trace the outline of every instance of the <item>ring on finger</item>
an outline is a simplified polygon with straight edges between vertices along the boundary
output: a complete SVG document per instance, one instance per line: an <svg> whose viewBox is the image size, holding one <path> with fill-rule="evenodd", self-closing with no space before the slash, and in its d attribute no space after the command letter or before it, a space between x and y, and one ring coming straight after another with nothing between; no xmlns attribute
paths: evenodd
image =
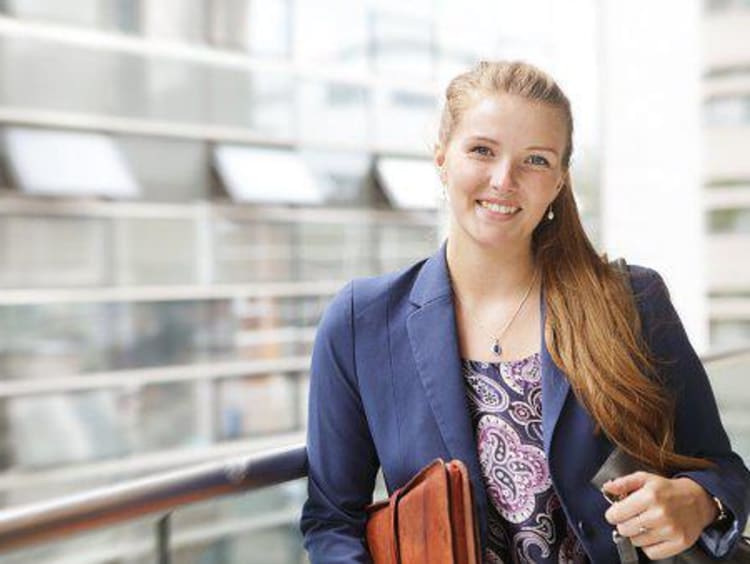
<svg viewBox="0 0 750 564"><path fill-rule="evenodd" d="M642 524L641 520L642 514L637 515L638 526L639 524L638 530L638 534L643 534L647 532L649 530Z"/></svg>

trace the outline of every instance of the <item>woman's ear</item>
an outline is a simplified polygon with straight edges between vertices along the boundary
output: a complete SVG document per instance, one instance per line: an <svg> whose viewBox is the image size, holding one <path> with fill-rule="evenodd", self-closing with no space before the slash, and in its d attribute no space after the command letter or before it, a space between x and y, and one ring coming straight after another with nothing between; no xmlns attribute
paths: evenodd
<svg viewBox="0 0 750 564"><path fill-rule="evenodd" d="M446 158L445 153L440 147L436 146L433 159L439 173L441 183L445 185L446 182L445 171L444 167Z"/></svg>

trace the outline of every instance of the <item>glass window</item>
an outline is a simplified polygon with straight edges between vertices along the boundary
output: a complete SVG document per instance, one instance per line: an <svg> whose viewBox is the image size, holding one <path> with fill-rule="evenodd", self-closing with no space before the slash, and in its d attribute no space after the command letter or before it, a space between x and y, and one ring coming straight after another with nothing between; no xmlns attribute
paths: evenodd
<svg viewBox="0 0 750 564"><path fill-rule="evenodd" d="M732 6L734 0L705 0L705 7L706 11L711 12L723 11Z"/></svg>
<svg viewBox="0 0 750 564"><path fill-rule="evenodd" d="M11 468L29 469L81 463L129 455L135 453L209 443L209 439L201 434L196 422L199 411L192 381L149 385L142 388L111 389L11 398L6 400L8 431L11 448Z"/></svg>
<svg viewBox="0 0 750 564"><path fill-rule="evenodd" d="M111 282L110 264L107 258L111 252L112 241L109 226L105 220L90 218L31 216L12 216L2 215L0 219L0 288L34 288L102 285Z"/></svg>
<svg viewBox="0 0 750 564"><path fill-rule="evenodd" d="M116 142L124 155L141 189L141 195L143 199L155 201L189 201L209 199L209 164L208 147L204 142L160 138L116 135Z"/></svg>
<svg viewBox="0 0 750 564"><path fill-rule="evenodd" d="M218 46L240 49L255 55L282 58L289 58L291 54L291 0L214 0L211 6L211 41Z"/></svg>
<svg viewBox="0 0 750 564"><path fill-rule="evenodd" d="M208 115L204 119L214 124L232 127L246 127L263 134L281 137L289 137L293 134L294 124L294 82L291 76L270 72L254 72L216 67L207 69L205 75L205 83L195 83L187 86L205 90L206 96L204 102L209 109Z"/></svg>
<svg viewBox="0 0 750 564"><path fill-rule="evenodd" d="M204 0L160 0L156 2L138 2L142 5L143 21L143 33L148 36L171 40L189 42L204 42L206 37L205 23L207 19L208 2Z"/></svg>
<svg viewBox="0 0 750 564"><path fill-rule="evenodd" d="M429 79L434 76L433 43L433 22L429 14L412 14L380 9L373 12L371 16L374 36L373 43L374 68L378 73L408 76L412 79Z"/></svg>
<svg viewBox="0 0 750 564"><path fill-rule="evenodd" d="M123 456L130 450L125 421L119 417L122 405L123 391L98 390L77 393L11 398L6 401L8 430L11 447L11 468L41 468Z"/></svg>
<svg viewBox="0 0 750 564"><path fill-rule="evenodd" d="M338 142L365 146L368 139L368 109L370 102L369 91L363 87L341 83L324 83L308 81L302 81L299 86L299 135L303 141Z"/></svg>
<svg viewBox="0 0 750 564"><path fill-rule="evenodd" d="M319 0L315 2L297 2L294 8L294 56L301 65L312 67L327 66L355 72L368 72L368 40L366 3L346 0Z"/></svg>
<svg viewBox="0 0 750 564"><path fill-rule="evenodd" d="M401 90L378 89L374 94L375 106L374 126L376 143L385 153L389 150L408 150L412 151L416 148L427 150L431 149L436 139L437 129L439 118L437 102L435 97L426 93Z"/></svg>
<svg viewBox="0 0 750 564"><path fill-rule="evenodd" d="M218 145L214 152L215 166L222 184L235 202L308 204L322 203L322 195L309 168L297 154L289 150L233 145Z"/></svg>
<svg viewBox="0 0 750 564"><path fill-rule="evenodd" d="M205 258L198 254L198 236L195 219L149 218L118 218L113 220L113 243L109 251L118 260L114 271L115 285L156 285L160 284L189 285L199 282L199 261Z"/></svg>
<svg viewBox="0 0 750 564"><path fill-rule="evenodd" d="M717 350L728 349L734 347L746 346L750 345L750 320L713 320L711 323L711 348Z"/></svg>
<svg viewBox="0 0 750 564"><path fill-rule="evenodd" d="M380 185L391 203L395 208L408 209L435 209L442 189L437 171L433 162L424 159L390 158L378 158L376 162L377 177Z"/></svg>
<svg viewBox="0 0 750 564"><path fill-rule="evenodd" d="M296 236L299 243L295 250L299 278L303 280L342 280L357 276L365 276L375 274L375 249L373 243L373 225L367 222L342 224L300 222L295 226Z"/></svg>
<svg viewBox="0 0 750 564"><path fill-rule="evenodd" d="M250 377L226 379L217 383L217 425L220 440L229 440L272 433L286 432L302 428L302 424L299 420L299 411L296 381L297 376L285 374L270 374L268 375L255 375Z"/></svg>
<svg viewBox="0 0 750 564"><path fill-rule="evenodd" d="M300 153L303 160L310 168L322 193L326 204L337 205L347 205L357 207L366 207L370 205L376 205L382 195L377 194L371 181L371 156L366 153L348 152L344 153L309 149L302 149Z"/></svg>
<svg viewBox="0 0 750 564"><path fill-rule="evenodd" d="M750 123L750 96L746 95L738 95L734 96L723 96L711 98L705 102L705 120L708 125L721 126L728 126L745 124Z"/></svg>
<svg viewBox="0 0 750 564"><path fill-rule="evenodd" d="M51 2L44 0L4 0L0 5L0 10L20 18L39 19L104 29L109 29L126 32L137 32L140 14L140 2L132 0L67 0L63 2Z"/></svg>
<svg viewBox="0 0 750 564"><path fill-rule="evenodd" d="M750 208L746 209L728 209L714 210L709 212L709 229L711 233L750 233Z"/></svg>
<svg viewBox="0 0 750 564"><path fill-rule="evenodd" d="M263 134L287 138L292 135L294 123L294 90L292 77L273 72L255 72L171 59L100 50L23 37L0 37L0 105L29 110L37 109L141 119L162 122L215 125L252 129Z"/></svg>
<svg viewBox="0 0 750 564"><path fill-rule="evenodd" d="M214 231L212 235L213 247L215 281L221 283L261 282L266 281L293 280L295 268L292 258L292 247L294 243L293 231L291 224L220 219L212 223Z"/></svg>
<svg viewBox="0 0 750 564"><path fill-rule="evenodd" d="M236 340L241 318L237 305L227 300L208 301L74 304L53 304L0 307L0 377L21 380L52 378L112 371L238 359Z"/></svg>
<svg viewBox="0 0 750 564"><path fill-rule="evenodd" d="M4 131L5 154L14 184L24 192L35 195L76 196L89 196L96 195L117 198L136 196L140 190L121 152L111 137L100 134L11 127Z"/></svg>

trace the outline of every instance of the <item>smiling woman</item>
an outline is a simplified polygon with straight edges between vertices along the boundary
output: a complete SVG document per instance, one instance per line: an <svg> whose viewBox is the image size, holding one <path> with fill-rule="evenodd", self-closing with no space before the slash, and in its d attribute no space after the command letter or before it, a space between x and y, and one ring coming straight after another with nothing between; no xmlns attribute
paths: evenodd
<svg viewBox="0 0 750 564"><path fill-rule="evenodd" d="M706 375L685 334L661 276L649 268L629 266L629 278L595 250L584 232L573 195L570 167L573 123L569 100L545 72L522 62L483 62L449 83L434 155L448 203L450 222L447 241L429 258L398 272L352 281L335 298L320 323L312 359L308 434L309 494L300 523L312 562L368 562L364 509L371 499L374 479L379 466L391 493L437 457L462 460L472 476L484 562L619 562L613 527L653 560L672 556L697 543L714 557L727 556L747 523L749 472L729 444ZM622 499L613 510L589 480L617 447L654 472L638 472L606 487Z"/></svg>

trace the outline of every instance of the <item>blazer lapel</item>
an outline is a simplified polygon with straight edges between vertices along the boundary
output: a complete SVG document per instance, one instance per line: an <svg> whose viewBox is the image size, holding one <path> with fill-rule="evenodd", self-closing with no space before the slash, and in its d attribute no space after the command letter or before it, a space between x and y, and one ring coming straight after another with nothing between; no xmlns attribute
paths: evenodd
<svg viewBox="0 0 750 564"><path fill-rule="evenodd" d="M421 269L410 295L411 301L420 307L407 317L407 329L414 359L423 385L445 444L451 456L465 462L472 475L480 476L477 453L461 370L452 293L445 257L445 242L438 252L427 261Z"/></svg>
<svg viewBox="0 0 750 564"><path fill-rule="evenodd" d="M544 450L549 464L551 464L550 454L553 436L570 388L569 382L562 371L554 364L547 348L544 329L546 316L546 310L543 290L540 301L541 319L541 357L542 401L542 423Z"/></svg>

